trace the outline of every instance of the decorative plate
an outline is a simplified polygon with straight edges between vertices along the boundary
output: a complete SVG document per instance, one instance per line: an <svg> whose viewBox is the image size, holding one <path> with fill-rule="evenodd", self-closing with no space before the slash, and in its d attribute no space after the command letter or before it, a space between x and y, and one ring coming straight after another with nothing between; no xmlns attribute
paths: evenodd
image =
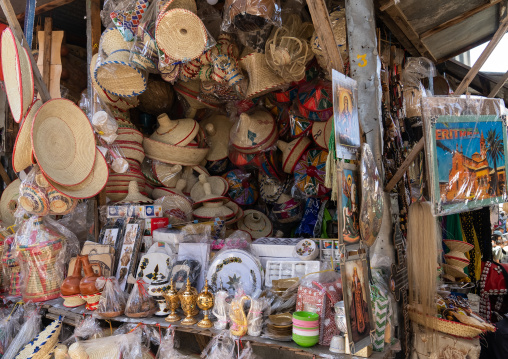
<svg viewBox="0 0 508 359"><path fill-rule="evenodd" d="M247 295L253 295L260 294L262 289L262 285L264 278L262 268L258 259L251 254L245 251L237 249L230 249L217 254L211 263L207 275L207 280L214 290L220 287L221 281L225 289L226 289L233 295L237 286L241 286Z"/></svg>
<svg viewBox="0 0 508 359"><path fill-rule="evenodd" d="M141 258L136 277L139 279L143 279L146 283L151 284L156 281L167 280L169 276L169 268L171 264L171 259L169 255L162 253L150 253L146 254Z"/></svg>

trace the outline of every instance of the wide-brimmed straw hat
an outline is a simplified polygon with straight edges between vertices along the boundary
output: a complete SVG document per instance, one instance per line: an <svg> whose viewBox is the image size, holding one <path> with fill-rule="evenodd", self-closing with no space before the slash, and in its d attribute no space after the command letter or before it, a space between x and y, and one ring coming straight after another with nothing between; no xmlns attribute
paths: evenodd
<svg viewBox="0 0 508 359"><path fill-rule="evenodd" d="M146 157L170 164L178 164L186 166L192 166L199 165L205 158L210 148L201 148L194 146L175 146L153 140L149 138L145 138L143 142Z"/></svg>
<svg viewBox="0 0 508 359"><path fill-rule="evenodd" d="M18 178L8 185L2 193L0 200L0 213L1 219L5 226L10 226L14 224L15 220L14 213L16 212L18 205L18 199L20 195L20 188L21 182Z"/></svg>
<svg viewBox="0 0 508 359"><path fill-rule="evenodd" d="M107 92L116 96L129 98L139 95L145 91L147 86L145 74L131 62L129 61L130 51L123 49L113 51L105 61L98 65L95 70L94 75L95 79L100 87Z"/></svg>
<svg viewBox="0 0 508 359"><path fill-rule="evenodd" d="M208 40L208 33L203 23L199 17L191 11L179 8L181 9L173 9L160 15L157 21L155 36L159 50L172 59L176 61L190 61L202 55L206 48Z"/></svg>
<svg viewBox="0 0 508 359"><path fill-rule="evenodd" d="M2 33L1 38L1 63L4 80L5 89L13 117L15 122L19 123L29 108L34 98L34 84L33 73L30 60L27 51L21 46L10 28L6 28Z"/></svg>
<svg viewBox="0 0 508 359"><path fill-rule="evenodd" d="M32 146L36 160L45 176L55 183L65 186L73 186L82 183L90 174L94 167L96 147L93 129L87 117L79 107L67 99L52 99L41 106L34 118L32 128Z"/></svg>
<svg viewBox="0 0 508 359"><path fill-rule="evenodd" d="M151 139L168 144L178 146L187 146L197 135L200 127L195 120L188 118L175 120L171 120L166 114L160 114L157 119L159 126L157 130L150 136Z"/></svg>
<svg viewBox="0 0 508 359"><path fill-rule="evenodd" d="M261 96L283 86L285 84L290 82L285 80L274 72L267 64L265 54L258 53L254 52L240 59L240 66L248 73L249 83L246 94L246 98L249 99Z"/></svg>
<svg viewBox="0 0 508 359"><path fill-rule="evenodd" d="M42 105L42 100L36 100L32 105L25 116L25 117L20 126L13 149L12 162L13 168L15 172L19 172L33 164L32 158L31 130L34 117L37 112Z"/></svg>
<svg viewBox="0 0 508 359"><path fill-rule="evenodd" d="M94 166L89 176L84 181L77 185L73 186L64 186L57 183L46 177L46 180L59 192L69 197L79 199L89 198L98 194L105 186L108 181L109 172L107 163L101 151L97 150L96 149L95 156Z"/></svg>
<svg viewBox="0 0 508 359"><path fill-rule="evenodd" d="M277 143L278 148L282 151L283 157L283 171L288 174L292 173L297 163L311 143L311 140L307 137L301 137L296 139L289 143L279 140Z"/></svg>

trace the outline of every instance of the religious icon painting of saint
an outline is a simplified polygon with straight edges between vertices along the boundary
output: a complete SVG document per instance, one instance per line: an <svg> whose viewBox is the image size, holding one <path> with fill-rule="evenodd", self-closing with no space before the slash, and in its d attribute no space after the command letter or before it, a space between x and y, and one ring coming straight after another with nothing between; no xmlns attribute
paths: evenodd
<svg viewBox="0 0 508 359"><path fill-rule="evenodd" d="M355 344L355 350L361 349L356 343L365 343L364 338L370 343L370 334L372 327L371 323L370 302L370 295L367 281L365 261L361 259L357 259L349 261L344 264L342 269L343 273L343 285L345 301L345 310L347 319L349 340Z"/></svg>
<svg viewBox="0 0 508 359"><path fill-rule="evenodd" d="M334 117L336 148L337 158L346 159L356 159L360 145L360 132L358 116L357 102L358 94L356 81L336 71L333 71L333 95Z"/></svg>
<svg viewBox="0 0 508 359"><path fill-rule="evenodd" d="M360 205L359 198L358 169L356 165L350 164L340 163L338 169L337 177L338 181L339 196L338 211L339 237L340 243L349 244L357 244L360 240L359 215L359 209Z"/></svg>

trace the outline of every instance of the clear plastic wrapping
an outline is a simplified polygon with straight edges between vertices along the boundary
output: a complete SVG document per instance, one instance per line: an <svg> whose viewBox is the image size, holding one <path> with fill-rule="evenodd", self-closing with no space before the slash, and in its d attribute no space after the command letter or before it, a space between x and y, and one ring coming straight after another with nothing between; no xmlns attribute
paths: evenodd
<svg viewBox="0 0 508 359"><path fill-rule="evenodd" d="M18 332L19 332L21 325L20 321L23 315L23 307L18 305L19 304L14 304L14 307L12 307L11 312L6 311L0 314L0 353L4 353L8 348Z"/></svg>
<svg viewBox="0 0 508 359"><path fill-rule="evenodd" d="M226 32L232 32L237 31L250 32L260 30L270 25L281 26L282 22L281 17L281 8L279 0L226 0L223 11L224 14L221 29Z"/></svg>
<svg viewBox="0 0 508 359"><path fill-rule="evenodd" d="M201 354L201 359L233 359L235 356L234 349L235 351L235 342L229 330L223 330L218 334L214 336L205 348Z"/></svg>
<svg viewBox="0 0 508 359"><path fill-rule="evenodd" d="M158 49L155 37L155 28L160 0L153 0L146 9L133 37L133 45L131 49L130 60L138 67L143 70L153 73L158 73Z"/></svg>
<svg viewBox="0 0 508 359"><path fill-rule="evenodd" d="M92 316L88 316L79 321L76 326L72 335L64 341L62 342L65 346L69 346L77 341L94 339L101 338L105 335L104 331L101 327L100 322Z"/></svg>
<svg viewBox="0 0 508 359"><path fill-rule="evenodd" d="M507 201L505 166L506 165L507 139L506 118L503 114L505 110L502 100L481 98L467 96L459 98L455 97L426 97L422 99L422 106L425 135L425 151L429 176L430 195L434 215L444 215L460 212Z"/></svg>
<svg viewBox="0 0 508 359"><path fill-rule="evenodd" d="M104 318L110 318L122 315L124 313L126 306L126 294L121 290L117 280L115 277L104 278L106 277L101 277L97 279L96 284L97 289L102 292L96 312L98 315Z"/></svg>
<svg viewBox="0 0 508 359"><path fill-rule="evenodd" d="M33 216L22 223L16 233L15 238L15 246L21 267L21 275L24 279L21 284L21 290L24 301L38 302L58 298L60 294L60 287L64 278L65 268L71 257L77 255L79 251L79 243L75 235L70 231L50 218Z"/></svg>
<svg viewBox="0 0 508 359"><path fill-rule="evenodd" d="M168 327L165 334L160 343L158 351L155 359L182 359L189 358L189 356L181 354L175 347L174 342L174 329Z"/></svg>
<svg viewBox="0 0 508 359"><path fill-rule="evenodd" d="M39 334L41 326L41 315L39 311L39 307L27 304L25 307L25 321L17 333L15 337L7 349L3 354L2 359L14 359L15 357L24 346L35 338Z"/></svg>
<svg viewBox="0 0 508 359"><path fill-rule="evenodd" d="M361 186L362 196L361 196L360 219L359 223L360 227L361 236L364 242L370 247L376 239L381 227L384 207L384 198L382 186L382 181L378 172L375 160L368 144L364 143L362 146L361 160L360 164Z"/></svg>
<svg viewBox="0 0 508 359"><path fill-rule="evenodd" d="M142 280L137 280L130 294L126 304L125 313L126 316L135 318L148 317L154 314L158 310L158 306L153 297L148 294L146 287L146 283Z"/></svg>
<svg viewBox="0 0 508 359"><path fill-rule="evenodd" d="M192 287L197 288L198 286L198 280L201 274L202 264L198 260L189 258L184 259L180 259L174 262L171 268L170 273L170 280L173 280L174 285L176 290L181 290L179 289L185 288L185 284L189 278Z"/></svg>
<svg viewBox="0 0 508 359"><path fill-rule="evenodd" d="M100 338L76 342L69 347L68 354L71 359L93 358L112 359L120 358L131 359L142 358L144 349L142 343L142 333L141 329L135 329L135 330L126 334L121 334Z"/></svg>
<svg viewBox="0 0 508 359"><path fill-rule="evenodd" d="M429 59L422 57L412 57L408 59L400 78L400 82L402 85L404 105L406 116L409 118L422 116L421 103L421 99L427 95L424 87L422 84L422 79L429 79L430 95L433 95L433 79L437 73L434 64Z"/></svg>

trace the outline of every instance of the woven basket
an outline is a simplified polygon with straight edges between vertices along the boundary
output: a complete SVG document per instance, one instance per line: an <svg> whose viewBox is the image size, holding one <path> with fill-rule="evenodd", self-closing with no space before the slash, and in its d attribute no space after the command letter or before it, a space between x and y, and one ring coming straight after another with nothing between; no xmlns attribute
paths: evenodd
<svg viewBox="0 0 508 359"><path fill-rule="evenodd" d="M140 144L142 144L143 140L143 134L139 131L132 129L119 128L117 131L117 136L118 134L117 140L122 141L131 141L136 142Z"/></svg>
<svg viewBox="0 0 508 359"><path fill-rule="evenodd" d="M102 33L100 42L101 46L103 52L108 56L113 52L117 50L131 50L132 43L125 41L120 31L116 27L112 27L107 29Z"/></svg>
<svg viewBox="0 0 508 359"><path fill-rule="evenodd" d="M141 163L145 157L145 154L142 147L140 148L136 148L128 146L120 145L120 147L123 153L127 159L131 159L136 161L139 163Z"/></svg>
<svg viewBox="0 0 508 359"><path fill-rule="evenodd" d="M166 4L162 4L161 8L163 8L158 12L164 11L168 11L174 9L180 8L181 9L185 9L194 13L197 13L197 8L196 1L194 0L170 0L165 2L167 3ZM168 1L170 3L168 4L167 4Z"/></svg>
<svg viewBox="0 0 508 359"><path fill-rule="evenodd" d="M54 321L49 325L41 332L30 342L24 346L22 350L18 353L15 359L41 359L50 358L56 347L62 327L62 318L60 315L59 319Z"/></svg>
<svg viewBox="0 0 508 359"><path fill-rule="evenodd" d="M202 55L205 50L208 39L208 35L205 26L199 17L192 12L184 9L173 9L160 15L157 21L155 36L159 49L176 62L179 61L190 61Z"/></svg>
<svg viewBox="0 0 508 359"><path fill-rule="evenodd" d="M101 295L101 292L100 292L90 295L81 295L81 298L86 301L86 305L85 308L92 311L96 310L98 306Z"/></svg>
<svg viewBox="0 0 508 359"><path fill-rule="evenodd" d="M464 324L434 317L431 317L430 320L425 320L425 316L421 314L411 310L410 309L409 314L410 319L416 323L421 325L426 326L434 330L460 337L469 338L474 338L484 332L477 328Z"/></svg>
<svg viewBox="0 0 508 359"><path fill-rule="evenodd" d="M63 304L65 307L72 308L78 307L86 303L86 301L82 299L80 294L75 294L77 295L65 296L61 295L61 296L64 300Z"/></svg>
<svg viewBox="0 0 508 359"><path fill-rule="evenodd" d="M112 52L105 61L96 67L94 74L95 79L100 87L107 92L117 96L130 98L139 95L145 91L147 86L145 74L133 64L129 60L130 52L127 50L117 50Z"/></svg>
<svg viewBox="0 0 508 359"><path fill-rule="evenodd" d="M209 150L209 147L203 148L184 146L175 146L156 141L146 137L143 142L143 146L145 150L145 155L150 158L166 163L173 164L178 164L186 166L190 166L199 165L205 158Z"/></svg>
<svg viewBox="0 0 508 359"><path fill-rule="evenodd" d="M248 73L249 83L245 98L250 99L261 96L283 86L285 84L291 82L284 79L271 70L266 61L265 55L260 53L252 53L240 59L240 66Z"/></svg>

